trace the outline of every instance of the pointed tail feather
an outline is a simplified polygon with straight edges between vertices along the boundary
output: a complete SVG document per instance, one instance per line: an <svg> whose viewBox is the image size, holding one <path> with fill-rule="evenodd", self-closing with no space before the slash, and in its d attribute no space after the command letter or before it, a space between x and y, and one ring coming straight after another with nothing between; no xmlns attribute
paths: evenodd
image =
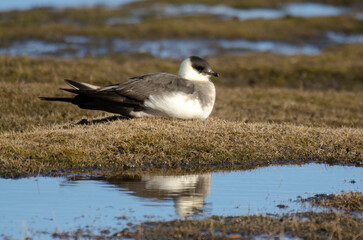
<svg viewBox="0 0 363 240"><path fill-rule="evenodd" d="M60 90L61 90L73 93L78 94L83 93L81 92L85 92L86 91L82 91L77 89L72 89L60 88Z"/></svg>
<svg viewBox="0 0 363 240"><path fill-rule="evenodd" d="M99 86L94 85L87 83L79 82L67 79L64 79L65 82L73 88L79 90L94 90L99 88Z"/></svg>

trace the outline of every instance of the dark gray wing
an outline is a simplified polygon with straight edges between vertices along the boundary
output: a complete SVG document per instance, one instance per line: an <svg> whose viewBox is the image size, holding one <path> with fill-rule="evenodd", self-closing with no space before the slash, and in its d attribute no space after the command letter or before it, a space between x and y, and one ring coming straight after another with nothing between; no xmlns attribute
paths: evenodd
<svg viewBox="0 0 363 240"><path fill-rule="evenodd" d="M118 95L124 97L138 101L143 101L151 95L157 95L169 92L183 92L187 94L191 94L194 92L195 86L192 82L175 75L166 73L157 73L153 74L149 74L131 78L131 81L121 84L113 85L97 89L96 94L112 96Z"/></svg>
<svg viewBox="0 0 363 240"><path fill-rule="evenodd" d="M154 109L148 109L144 105L144 101L151 95L163 94L166 92L183 92L189 94L193 94L196 86L192 82L171 74L163 73L158 73L154 74L149 74L137 77L131 78L131 81L125 83L112 85L105 87L97 88L99 87L90 84L68 80L65 81L74 88L72 89L61 89L69 92L77 94L77 96L70 98L41 98L44 100L69 102L74 104L83 109L100 110L132 117L131 112L148 111L150 114ZM158 112L157 115L162 116L163 113Z"/></svg>

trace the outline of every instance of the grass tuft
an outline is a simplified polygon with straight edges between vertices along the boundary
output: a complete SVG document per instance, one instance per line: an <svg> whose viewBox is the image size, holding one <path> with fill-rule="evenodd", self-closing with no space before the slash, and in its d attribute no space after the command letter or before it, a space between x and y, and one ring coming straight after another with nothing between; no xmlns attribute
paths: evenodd
<svg viewBox="0 0 363 240"><path fill-rule="evenodd" d="M285 238L320 239L360 239L362 235L363 222L358 217L354 217L348 214L332 213L316 213L308 212L306 213L288 214L276 217L258 215L230 217L213 216L209 218L201 220L181 220L162 222L148 222L138 225L133 225L113 234L111 238L161 239L242 239L261 238L272 239L277 238L281 239ZM55 233L54 237L96 239L108 237L109 232L100 235L87 231L80 230L74 233L70 232Z"/></svg>
<svg viewBox="0 0 363 240"><path fill-rule="evenodd" d="M306 199L303 199L302 202L309 202L313 204L313 205L332 208L343 210L353 211L357 211L362 212L363 210L363 194L360 192L355 192L351 191L349 192L343 192L339 194L317 194L313 197L310 197Z"/></svg>

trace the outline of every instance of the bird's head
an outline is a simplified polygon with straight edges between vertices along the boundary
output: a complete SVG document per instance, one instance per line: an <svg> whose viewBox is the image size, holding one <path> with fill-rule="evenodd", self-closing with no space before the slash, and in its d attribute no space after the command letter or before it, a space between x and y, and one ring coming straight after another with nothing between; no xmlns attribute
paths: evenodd
<svg viewBox="0 0 363 240"><path fill-rule="evenodd" d="M213 71L208 63L203 59L199 57L195 56L191 56L183 61L180 66L179 72L179 76L183 78L188 80L203 81L210 81L210 77L213 76L217 77L220 75L219 74Z"/></svg>

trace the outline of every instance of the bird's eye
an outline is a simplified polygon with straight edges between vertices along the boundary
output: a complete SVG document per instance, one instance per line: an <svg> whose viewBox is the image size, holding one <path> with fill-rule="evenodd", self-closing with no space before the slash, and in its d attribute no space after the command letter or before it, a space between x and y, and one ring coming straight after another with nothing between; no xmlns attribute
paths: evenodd
<svg viewBox="0 0 363 240"><path fill-rule="evenodd" d="M195 66L194 68L201 73L204 69L203 67L199 66Z"/></svg>

